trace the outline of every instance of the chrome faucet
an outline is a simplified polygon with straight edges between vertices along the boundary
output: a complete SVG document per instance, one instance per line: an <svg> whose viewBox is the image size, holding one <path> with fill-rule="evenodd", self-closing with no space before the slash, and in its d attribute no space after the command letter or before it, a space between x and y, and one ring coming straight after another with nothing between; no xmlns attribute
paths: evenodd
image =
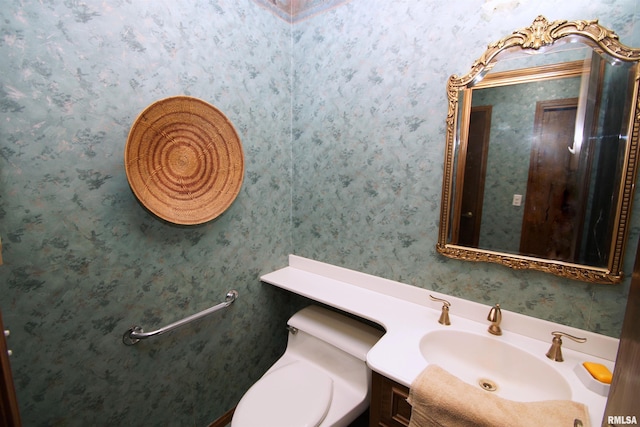
<svg viewBox="0 0 640 427"><path fill-rule="evenodd" d="M486 320L492 322L487 331L494 335L503 335L501 330L500 325L502 318L501 310L500 308L500 304L496 304L491 308Z"/></svg>
<svg viewBox="0 0 640 427"><path fill-rule="evenodd" d="M446 326L450 325L449 311L449 307L451 306L450 302L446 301L446 300L429 295L432 300L434 301L443 302L442 311L438 322Z"/></svg>
<svg viewBox="0 0 640 427"><path fill-rule="evenodd" d="M561 349L562 343L561 337L565 336L577 342L582 343L586 342L588 340L585 338L581 338L570 335L562 332L555 331L551 333L553 334L552 344L546 355L551 360L559 362L563 362L563 358Z"/></svg>

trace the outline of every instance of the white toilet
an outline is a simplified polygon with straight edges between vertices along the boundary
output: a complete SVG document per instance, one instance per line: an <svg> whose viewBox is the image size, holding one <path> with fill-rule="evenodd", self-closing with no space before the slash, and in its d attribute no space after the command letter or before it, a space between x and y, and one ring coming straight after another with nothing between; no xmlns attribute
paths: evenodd
<svg viewBox="0 0 640 427"><path fill-rule="evenodd" d="M285 353L241 399L232 418L231 427L314 427L347 426L366 410L369 404L371 373L365 362L368 351L382 336L384 332L353 319L317 306L310 306L293 315L288 322L289 330L288 343Z"/></svg>

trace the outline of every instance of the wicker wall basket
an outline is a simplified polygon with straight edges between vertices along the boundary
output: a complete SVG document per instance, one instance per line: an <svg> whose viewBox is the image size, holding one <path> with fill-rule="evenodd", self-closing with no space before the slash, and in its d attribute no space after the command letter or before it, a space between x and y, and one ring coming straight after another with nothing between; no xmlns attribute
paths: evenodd
<svg viewBox="0 0 640 427"><path fill-rule="evenodd" d="M244 173L244 156L240 140L232 124L225 115L213 106L199 99L186 96L177 96L157 101L142 111L133 124L128 137L125 150L125 170L131 188L138 200L152 213L165 220L176 224L187 225L200 224L211 220L222 214L233 202L241 189Z"/></svg>

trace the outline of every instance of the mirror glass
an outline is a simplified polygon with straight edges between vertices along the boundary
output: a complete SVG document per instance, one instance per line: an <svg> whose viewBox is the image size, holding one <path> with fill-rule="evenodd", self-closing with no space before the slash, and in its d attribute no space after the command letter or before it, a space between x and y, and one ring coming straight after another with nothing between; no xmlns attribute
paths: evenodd
<svg viewBox="0 0 640 427"><path fill-rule="evenodd" d="M448 83L449 106L440 229L437 250L444 255L463 260L496 262L513 268L542 270L565 277L597 283L619 283L622 278L621 268L638 160L637 101L640 51L621 45L616 34L593 21L549 21L539 16L531 26L520 30L489 46L484 55L473 64L471 72L461 78L452 75Z"/></svg>

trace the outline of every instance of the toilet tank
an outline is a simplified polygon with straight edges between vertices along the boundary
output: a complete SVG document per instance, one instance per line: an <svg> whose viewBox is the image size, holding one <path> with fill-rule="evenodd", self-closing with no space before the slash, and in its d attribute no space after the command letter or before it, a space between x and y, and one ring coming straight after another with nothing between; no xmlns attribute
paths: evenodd
<svg viewBox="0 0 640 427"><path fill-rule="evenodd" d="M375 343L384 335L384 331L342 314L317 306L312 305L301 310L292 316L288 322L289 326L303 332L302 336L295 338L298 334L289 334L288 351L314 352L318 351L318 346L322 347L323 342L365 363L367 354ZM304 335L310 336L305 339Z"/></svg>

